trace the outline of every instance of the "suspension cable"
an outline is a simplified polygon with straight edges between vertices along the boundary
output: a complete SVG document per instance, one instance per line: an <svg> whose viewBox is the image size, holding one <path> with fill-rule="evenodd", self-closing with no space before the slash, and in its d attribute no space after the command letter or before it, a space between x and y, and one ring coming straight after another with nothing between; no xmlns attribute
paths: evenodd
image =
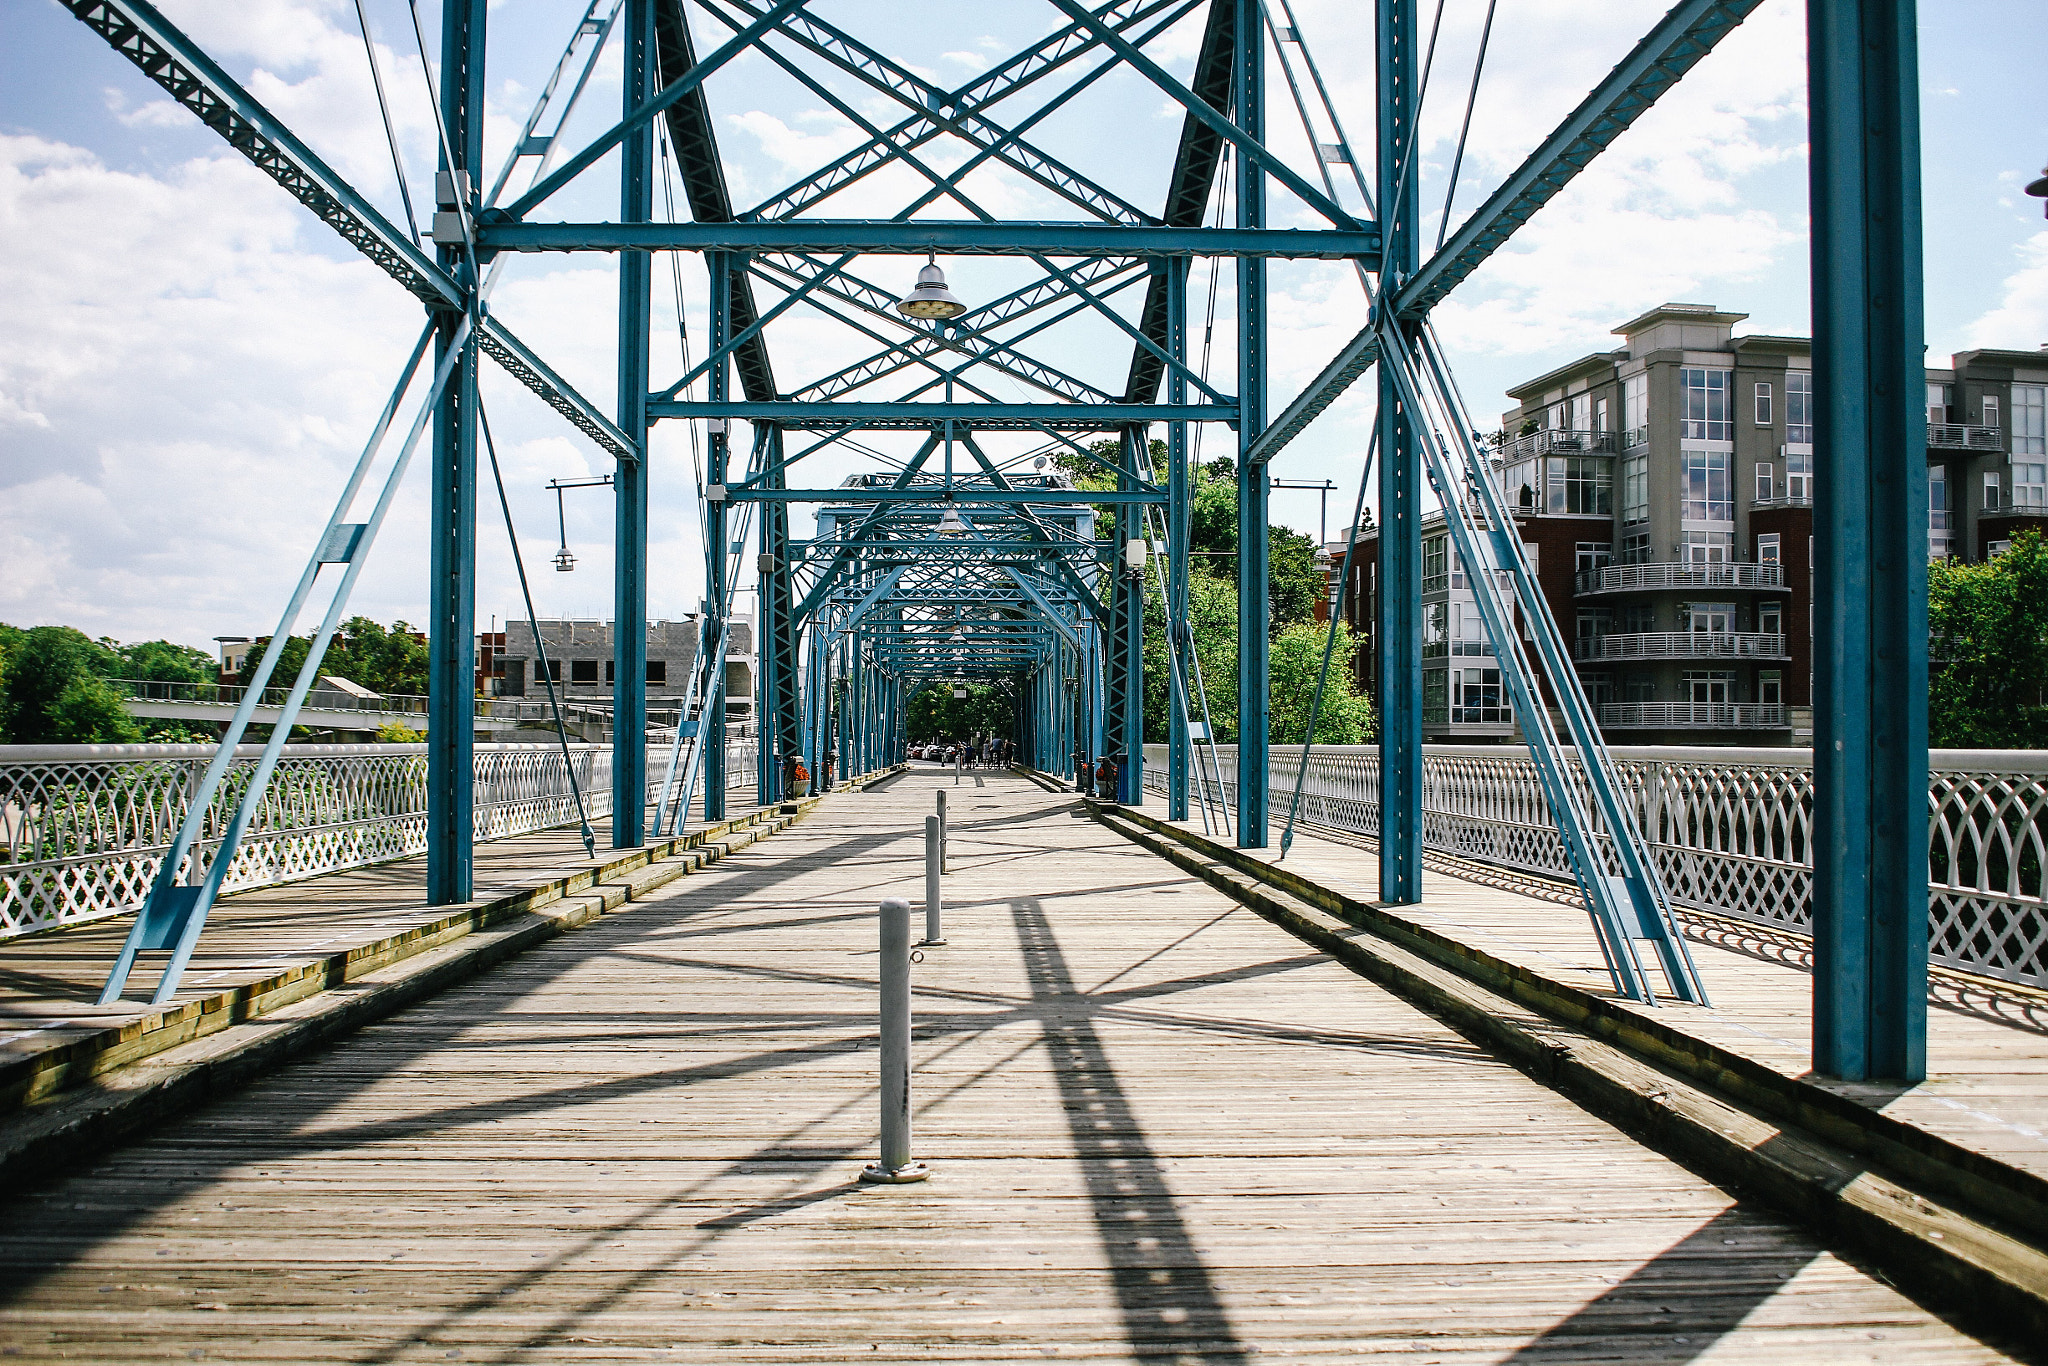
<svg viewBox="0 0 2048 1366"><path fill-rule="evenodd" d="M575 759L571 754L559 700L530 591L528 579L486 410L479 395L478 402L480 425L503 516L530 628L534 637L538 668L545 686L579 821L581 836L588 857L595 858L595 838L576 773Z"/></svg>
<svg viewBox="0 0 2048 1366"><path fill-rule="evenodd" d="M1451 171L1435 246L1435 250L1441 250L1447 235L1448 226L1473 116L1483 66L1487 53L1497 0L1489 0L1474 64L1467 102Z"/></svg>
<svg viewBox="0 0 2048 1366"><path fill-rule="evenodd" d="M419 242L419 231L383 81L382 73L363 0L354 0L376 96L393 163L397 183L412 242Z"/></svg>

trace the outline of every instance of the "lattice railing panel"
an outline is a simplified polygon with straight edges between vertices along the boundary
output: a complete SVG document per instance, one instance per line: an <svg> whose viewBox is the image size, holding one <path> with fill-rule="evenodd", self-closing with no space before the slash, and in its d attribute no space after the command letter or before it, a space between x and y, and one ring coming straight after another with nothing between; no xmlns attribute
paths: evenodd
<svg viewBox="0 0 2048 1366"><path fill-rule="evenodd" d="M21 746L0 750L0 938L130 912L145 898L215 750L205 745ZM426 847L426 762L424 745L288 745L222 886L228 892L287 882L422 853ZM562 749L550 745L491 745L475 750L474 834L481 842L572 823L577 810ZM244 746L206 813L200 840L179 876L188 882L210 867L261 747ZM593 819L612 810L610 746L571 745L569 757ZM740 741L729 748L728 770L734 790L753 786L755 741ZM651 754L648 801L658 796L665 740Z"/></svg>
<svg viewBox="0 0 2048 1366"><path fill-rule="evenodd" d="M1631 795L1674 904L1805 935L1811 928L1813 776L1806 750L1634 748L1612 751L1623 786ZM1937 751L1931 757L1929 825L1930 957L1947 967L2048 987L2048 904L2044 904L2043 867L2048 861L2048 753ZM1572 874L1533 763L1517 751L1491 753L1466 747L1431 746L1424 755L1424 845L1430 850L1561 878ZM1377 749L1365 745L1312 751L1302 797L1302 820L1375 836L1379 828ZM1277 751L1270 768L1271 810L1283 821L1301 759L1298 751ZM1164 792L1165 746L1146 746L1146 787ZM1220 746L1225 803L1235 804L1234 746Z"/></svg>

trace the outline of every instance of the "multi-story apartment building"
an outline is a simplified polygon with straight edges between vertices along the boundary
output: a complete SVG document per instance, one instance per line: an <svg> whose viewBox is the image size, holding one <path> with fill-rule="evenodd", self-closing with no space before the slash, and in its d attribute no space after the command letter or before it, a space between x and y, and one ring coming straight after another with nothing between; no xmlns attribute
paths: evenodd
<svg viewBox="0 0 2048 1366"><path fill-rule="evenodd" d="M1732 333L1746 315L1694 304L1666 304L1617 327L1623 348L1587 356L1516 387L1495 440L1495 469L1553 613L1570 642L1580 679L1610 740L1625 743L1805 744L1811 742L1812 505L1819 469L1813 442L1815 396L1809 339ZM1993 555L2022 524L2048 528L2048 346L2036 351L1973 350L1928 373L1929 557ZM1423 530L1425 736L1434 740L1510 738L1516 729L1492 650L1439 516ZM1364 528L1346 615L1356 630L1369 633L1376 607L1371 526ZM1362 653L1362 683L1375 686L1370 650Z"/></svg>

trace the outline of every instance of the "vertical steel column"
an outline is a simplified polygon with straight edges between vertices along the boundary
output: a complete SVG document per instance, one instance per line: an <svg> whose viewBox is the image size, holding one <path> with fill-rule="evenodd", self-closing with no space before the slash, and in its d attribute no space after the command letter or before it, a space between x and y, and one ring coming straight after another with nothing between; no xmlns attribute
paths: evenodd
<svg viewBox="0 0 2048 1366"><path fill-rule="evenodd" d="M772 717L776 799L787 797L784 762L803 753L803 737L799 640L789 534L789 503L778 501L763 504L763 546L768 572L763 584L764 598L773 598L773 636L763 644L764 659L771 650L775 660L769 714L762 721L763 749L769 748L769 725ZM786 476L782 470L784 437L781 427L769 428L766 468L774 471L772 488L786 487Z"/></svg>
<svg viewBox="0 0 2048 1366"><path fill-rule="evenodd" d="M1816 494L1815 818L1813 1063L1817 1071L1842 1079L1924 1079L1928 940L1926 471L1916 33L1914 0L1815 0L1809 7L1813 327L1821 478Z"/></svg>
<svg viewBox="0 0 2048 1366"><path fill-rule="evenodd" d="M646 718L648 472L646 407L648 394L652 258L648 252L619 252L617 421L636 449L618 463L615 472L615 565L612 847L629 848L644 843L647 799ZM623 36L623 105L627 114L646 102L655 92L653 0L626 0ZM621 143L621 222L646 222L652 219L653 124L644 122Z"/></svg>
<svg viewBox="0 0 2048 1366"><path fill-rule="evenodd" d="M468 901L473 893L474 785L477 414L477 344L473 329L433 417L433 462L431 507L428 743L428 904L439 905ZM453 164L444 156L441 166L461 188L457 192L472 215L480 204L477 189L482 173L486 0L448 0L443 12L441 101ZM468 248L447 244L438 249L439 262L473 298L478 284ZM461 320L456 314L437 315L436 362L443 360Z"/></svg>
<svg viewBox="0 0 2048 1366"><path fill-rule="evenodd" d="M1238 387L1239 403L1237 478L1238 506L1238 847L1263 849L1268 843L1270 597L1268 556L1269 480L1265 463L1248 464L1244 454L1265 427L1267 386L1266 265L1263 257L1245 256L1237 260ZM1253 139L1263 140L1264 30L1259 0L1236 0L1236 51L1233 69L1233 119ZM1265 174L1252 159L1239 154L1236 223L1239 228L1265 227Z"/></svg>
<svg viewBox="0 0 2048 1366"><path fill-rule="evenodd" d="M1412 904L1421 900L1422 844L1422 738L1420 532L1422 481L1419 436L1402 408L1397 387L1383 365L1379 374L1378 409L1380 436L1378 572L1381 590L1376 628L1380 689L1380 898L1388 904ZM1420 171L1409 156L1416 107L1415 0L1377 0L1377 194L1384 238L1379 297L1384 301L1419 264L1417 187L1410 182Z"/></svg>
<svg viewBox="0 0 2048 1366"><path fill-rule="evenodd" d="M781 619L786 606L777 569L778 560L785 552L783 532L787 522L786 504L771 501L759 504L760 531L757 570L756 656L758 664L755 713L757 724L756 766L757 800L765 805L782 799L781 744L784 719L779 710L784 689L782 676L788 662L782 652L783 628ZM779 467L779 428L760 429L766 446L756 467L762 470L761 481L765 487L781 487L783 476Z"/></svg>
<svg viewBox="0 0 2048 1366"><path fill-rule="evenodd" d="M1189 747L1188 659L1192 654L1192 634L1188 627L1191 494L1188 464L1187 423L1177 421L1168 424L1167 564L1165 577L1168 684L1168 738L1167 819L1179 821L1188 819ZM1186 361L1186 290L1190 258L1175 257L1167 259L1167 337L1169 354L1177 363ZM1169 369L1168 402L1178 404L1186 402L1186 381L1177 369Z"/></svg>
<svg viewBox="0 0 2048 1366"><path fill-rule="evenodd" d="M1137 805L1142 803L1143 728L1143 643L1144 581L1142 573L1131 571L1128 547L1135 541L1141 548L1145 542L1141 507L1126 504L1117 514L1116 562L1111 566L1114 584L1109 667L1110 695L1110 732L1107 743L1110 751L1120 754L1116 799L1122 804ZM1147 439L1142 428L1128 428L1119 435L1122 458L1117 481L1120 490L1135 490L1140 444Z"/></svg>
<svg viewBox="0 0 2048 1366"><path fill-rule="evenodd" d="M728 553L727 503L725 496L730 448L729 419L714 419L708 422L705 517L706 593L706 639L715 646L725 633ZM706 822L724 820L726 806L727 755L724 684L727 662L722 658L710 662L716 678L701 726L703 802ZM715 251L705 254L709 276L707 349L715 355L730 336L731 258L727 252ZM707 373L707 397L714 403L728 399L729 360L719 360Z"/></svg>

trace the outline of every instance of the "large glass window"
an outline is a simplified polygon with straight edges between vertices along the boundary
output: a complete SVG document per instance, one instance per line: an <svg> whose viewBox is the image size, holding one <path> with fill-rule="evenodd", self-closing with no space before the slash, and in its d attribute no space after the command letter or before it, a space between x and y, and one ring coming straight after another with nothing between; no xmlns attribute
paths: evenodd
<svg viewBox="0 0 2048 1366"><path fill-rule="evenodd" d="M1648 386L1648 377L1646 373L1640 373L1626 378L1623 383L1624 412L1623 427L1632 442L1647 439L1643 433L1649 421Z"/></svg>
<svg viewBox="0 0 2048 1366"><path fill-rule="evenodd" d="M1447 674L1443 669L1426 671L1423 676L1423 713L1426 720L1440 722L1447 720Z"/></svg>
<svg viewBox="0 0 2048 1366"><path fill-rule="evenodd" d="M1545 511L1552 514L1587 514L1612 515L1612 474L1610 461L1602 457L1547 457Z"/></svg>
<svg viewBox="0 0 2048 1366"><path fill-rule="evenodd" d="M1460 723L1504 723L1511 720L1511 712L1506 704L1501 679L1501 671L1497 668L1468 668L1451 671L1451 720Z"/></svg>
<svg viewBox="0 0 2048 1366"><path fill-rule="evenodd" d="M1984 394L1981 400L1981 426L1996 427L2000 425L2000 400L1996 394Z"/></svg>
<svg viewBox="0 0 2048 1366"><path fill-rule="evenodd" d="M2002 485L2001 474L1994 472L1988 472L1983 475L1983 510L1988 512L1997 511L2000 505L2000 494Z"/></svg>
<svg viewBox="0 0 2048 1366"><path fill-rule="evenodd" d="M1687 624L1690 632L1727 633L1734 629L1735 606L1731 603L1693 603L1687 605Z"/></svg>
<svg viewBox="0 0 2048 1366"><path fill-rule="evenodd" d="M1953 392L1950 385L1935 383L1928 383L1926 389L1927 422L1935 424L1943 424L1949 421L1948 414Z"/></svg>
<svg viewBox="0 0 2048 1366"><path fill-rule="evenodd" d="M1754 424L1765 428L1773 424L1773 386L1767 382L1757 382L1754 386Z"/></svg>
<svg viewBox="0 0 2048 1366"><path fill-rule="evenodd" d="M1786 442L1810 445L1813 441L1813 425L1814 421L1812 375L1806 371L1789 371L1786 376Z"/></svg>
<svg viewBox="0 0 2048 1366"><path fill-rule="evenodd" d="M1689 521L1731 522L1735 519L1732 487L1732 452L1688 450L1681 453L1684 479L1682 517Z"/></svg>
<svg viewBox="0 0 2048 1366"><path fill-rule="evenodd" d="M1611 560L1611 542L1590 543L1582 542L1575 545L1575 573L1584 573L1607 566Z"/></svg>
<svg viewBox="0 0 2048 1366"><path fill-rule="evenodd" d="M1785 494L1788 499L1811 500L1813 496L1814 458L1811 454L1787 453L1786 460L1786 483Z"/></svg>
<svg viewBox="0 0 2048 1366"><path fill-rule="evenodd" d="M2048 507L2048 461L2027 461L2015 459L2012 468L2011 504L2015 507L2040 508Z"/></svg>
<svg viewBox="0 0 2048 1366"><path fill-rule="evenodd" d="M1446 571L1447 537L1438 536L1424 540L1422 550L1424 592L1435 591L1443 587Z"/></svg>
<svg viewBox="0 0 2048 1366"><path fill-rule="evenodd" d="M1652 562L1650 539L1647 533L1638 533L1625 536L1622 550L1616 562L1623 564L1639 564Z"/></svg>
<svg viewBox="0 0 2048 1366"><path fill-rule="evenodd" d="M1949 497L1946 466L1932 466L1929 471L1928 553L1930 560L1947 558L1954 553L1953 518Z"/></svg>
<svg viewBox="0 0 2048 1366"><path fill-rule="evenodd" d="M1591 413L1591 394L1581 393L1570 398L1570 430L1577 432L1588 432L1593 431Z"/></svg>
<svg viewBox="0 0 2048 1366"><path fill-rule="evenodd" d="M1716 531L1688 531L1683 533L1679 549L1683 564L1695 566L1728 564L1733 560L1733 533Z"/></svg>
<svg viewBox="0 0 2048 1366"><path fill-rule="evenodd" d="M1632 524L1647 521L1649 514L1649 476L1647 455L1625 456L1622 463L1623 493L1623 518L1625 523Z"/></svg>
<svg viewBox="0 0 2048 1366"><path fill-rule="evenodd" d="M1681 436L1686 440L1733 441L1730 384L1732 372L1718 369L1684 368L1680 370L1682 402Z"/></svg>
<svg viewBox="0 0 2048 1366"><path fill-rule="evenodd" d="M2015 455L2048 456L2048 385L2015 384L2013 388L2012 450Z"/></svg>
<svg viewBox="0 0 2048 1366"><path fill-rule="evenodd" d="M1754 466L1755 491L1754 496L1757 502L1769 501L1773 496L1774 468L1770 462L1757 462Z"/></svg>
<svg viewBox="0 0 2048 1366"><path fill-rule="evenodd" d="M1773 706L1782 705L1783 696L1782 679L1782 670L1761 670L1758 674L1758 701L1763 704Z"/></svg>
<svg viewBox="0 0 2048 1366"><path fill-rule="evenodd" d="M1684 672L1683 683L1687 701L1695 704L1726 705L1733 700L1734 675L1732 671L1695 671Z"/></svg>

